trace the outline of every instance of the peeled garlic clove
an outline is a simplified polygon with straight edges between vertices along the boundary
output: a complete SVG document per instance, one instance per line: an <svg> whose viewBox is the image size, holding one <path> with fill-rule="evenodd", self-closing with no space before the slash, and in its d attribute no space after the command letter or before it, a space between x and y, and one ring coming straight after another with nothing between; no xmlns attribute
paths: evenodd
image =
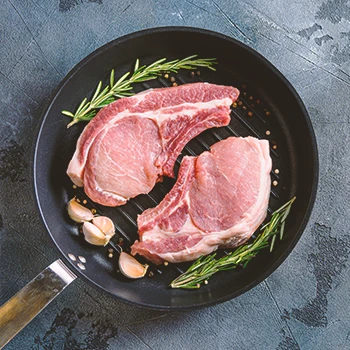
<svg viewBox="0 0 350 350"><path fill-rule="evenodd" d="M115 229L113 221L109 218L105 216L98 216L93 218L92 223L100 229L100 231L104 233L107 237L112 238L115 233Z"/></svg>
<svg viewBox="0 0 350 350"><path fill-rule="evenodd" d="M68 213L72 220L73 220L78 223L86 222L87 221L91 221L94 217L94 216L89 209L79 204L74 197L72 200L71 199L67 205L67 207Z"/></svg>
<svg viewBox="0 0 350 350"><path fill-rule="evenodd" d="M147 264L145 265L140 264L137 260L130 255L124 252L121 252L119 259L119 266L120 270L126 277L134 279L140 278L145 276L146 273L149 266Z"/></svg>
<svg viewBox="0 0 350 350"><path fill-rule="evenodd" d="M89 222L84 222L83 227L83 233L86 241L91 244L99 246L104 246L109 242L109 238L96 226L93 224Z"/></svg>

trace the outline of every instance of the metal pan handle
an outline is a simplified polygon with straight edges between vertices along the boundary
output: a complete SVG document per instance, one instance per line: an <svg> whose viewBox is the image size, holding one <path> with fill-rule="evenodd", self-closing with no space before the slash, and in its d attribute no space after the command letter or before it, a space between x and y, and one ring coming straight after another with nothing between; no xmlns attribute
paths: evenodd
<svg viewBox="0 0 350 350"><path fill-rule="evenodd" d="M62 291L72 282L78 277L69 270L67 266L59 259L58 259L39 274L8 301L0 307L0 349L3 347L22 329Z"/></svg>

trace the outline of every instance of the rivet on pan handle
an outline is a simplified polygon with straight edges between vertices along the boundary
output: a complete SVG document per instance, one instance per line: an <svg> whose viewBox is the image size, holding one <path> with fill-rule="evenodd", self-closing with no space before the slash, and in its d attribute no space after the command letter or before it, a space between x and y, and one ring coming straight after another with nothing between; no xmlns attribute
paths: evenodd
<svg viewBox="0 0 350 350"><path fill-rule="evenodd" d="M65 265L60 259L54 262L39 274L8 301L0 307L0 348L2 348L42 310L62 291L72 282L77 278Z"/></svg>

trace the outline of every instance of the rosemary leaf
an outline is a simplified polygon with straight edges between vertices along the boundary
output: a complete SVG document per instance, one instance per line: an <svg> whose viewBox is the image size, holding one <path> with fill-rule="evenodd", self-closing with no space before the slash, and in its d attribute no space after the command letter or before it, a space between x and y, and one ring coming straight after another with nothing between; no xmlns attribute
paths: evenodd
<svg viewBox="0 0 350 350"><path fill-rule="evenodd" d="M114 84L114 77L115 77L114 73L114 69L112 69L110 75L110 88L112 88Z"/></svg>
<svg viewBox="0 0 350 350"><path fill-rule="evenodd" d="M258 254L260 250L264 249L270 246L270 252L272 251L276 240L276 235L280 234L280 239L282 239L285 226L285 221L291 209L291 207L296 198L294 197L273 213L269 222L262 227L259 234L252 243L243 245L239 247L234 251L227 255L217 259L215 253L206 257L200 256L189 268L189 269L170 283L171 288L194 289L198 289L206 281L217 272L236 268L239 264L243 264L243 268ZM272 237L270 245L269 243L271 236Z"/></svg>
<svg viewBox="0 0 350 350"><path fill-rule="evenodd" d="M95 100L99 93L101 89L102 85L102 81L100 81L92 98L91 101L92 102Z"/></svg>
<svg viewBox="0 0 350 350"><path fill-rule="evenodd" d="M76 114L80 113L80 112L85 105L87 101L87 98L84 98L84 99L81 103L77 109Z"/></svg>
<svg viewBox="0 0 350 350"><path fill-rule="evenodd" d="M67 128L81 121L89 121L97 114L98 110L104 107L118 98L125 97L133 95L132 86L135 83L143 82L156 79L165 72L172 72L176 73L181 69L195 69L199 67L203 67L215 71L215 65L217 63L215 58L198 59L196 54L180 60L179 59L167 62L165 58L160 59L147 66L146 65L140 66L139 58L136 60L133 72L127 72L115 83L115 73L113 69L110 74L109 83L106 87L102 88L102 82L100 81L90 101L86 98L81 102L75 113L65 110L61 113L74 119L68 124Z"/></svg>
<svg viewBox="0 0 350 350"><path fill-rule="evenodd" d="M284 239L283 238L284 231L285 227L285 221L283 221L281 225L280 232L280 240Z"/></svg>
<svg viewBox="0 0 350 350"><path fill-rule="evenodd" d="M134 71L137 71L139 67L139 59L137 59L135 63Z"/></svg>
<svg viewBox="0 0 350 350"><path fill-rule="evenodd" d="M67 116L72 117L74 118L74 114L71 112L64 110L63 109L62 114L63 114Z"/></svg>
<svg viewBox="0 0 350 350"><path fill-rule="evenodd" d="M272 237L270 247L270 252L272 252L274 245L276 237L275 235L273 236Z"/></svg>
<svg viewBox="0 0 350 350"><path fill-rule="evenodd" d="M111 88L112 90L117 88L130 74L130 72L125 73Z"/></svg>

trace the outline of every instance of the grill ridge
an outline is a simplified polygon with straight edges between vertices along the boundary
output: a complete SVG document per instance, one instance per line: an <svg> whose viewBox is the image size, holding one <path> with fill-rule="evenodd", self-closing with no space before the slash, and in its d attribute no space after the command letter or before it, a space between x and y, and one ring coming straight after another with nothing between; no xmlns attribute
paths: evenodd
<svg viewBox="0 0 350 350"><path fill-rule="evenodd" d="M239 97L239 99L245 106L245 107L249 108L258 119L265 124L268 124L268 122L258 113L256 109L249 104L241 94Z"/></svg>

